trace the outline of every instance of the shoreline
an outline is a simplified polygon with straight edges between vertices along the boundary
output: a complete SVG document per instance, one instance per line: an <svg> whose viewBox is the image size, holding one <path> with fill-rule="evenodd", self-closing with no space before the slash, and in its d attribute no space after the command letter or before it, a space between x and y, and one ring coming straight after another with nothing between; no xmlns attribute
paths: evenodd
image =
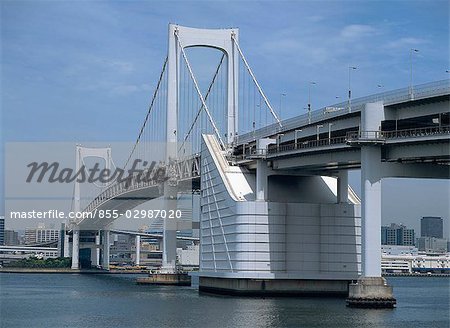
<svg viewBox="0 0 450 328"><path fill-rule="evenodd" d="M18 273L37 274L41 273L42 274L144 274L148 275L150 270L114 270L106 271L108 270L88 269L81 269L75 270L68 268L0 268L0 273Z"/></svg>
<svg viewBox="0 0 450 328"><path fill-rule="evenodd" d="M382 277L441 277L446 278L444 277L450 278L450 274L442 273L433 273L429 274L417 273L384 273L383 272Z"/></svg>
<svg viewBox="0 0 450 328"><path fill-rule="evenodd" d="M0 273L28 273L32 274L36 273L55 274L144 274L148 275L150 272L150 270L113 270L85 269L81 269L75 270L68 268L7 268L3 267L5 268L0 268ZM437 277L450 278L450 274L440 273L427 274L415 273L383 273L382 276L385 277Z"/></svg>

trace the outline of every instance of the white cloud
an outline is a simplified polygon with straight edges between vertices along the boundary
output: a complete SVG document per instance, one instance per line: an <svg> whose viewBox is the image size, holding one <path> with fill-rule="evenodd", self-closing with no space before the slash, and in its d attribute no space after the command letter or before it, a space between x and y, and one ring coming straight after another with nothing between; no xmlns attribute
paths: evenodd
<svg viewBox="0 0 450 328"><path fill-rule="evenodd" d="M384 48L393 50L398 49L404 49L409 47L416 46L422 44L428 43L428 40L419 38L411 37L404 37L399 39L387 42L384 46Z"/></svg>
<svg viewBox="0 0 450 328"><path fill-rule="evenodd" d="M353 25L348 25L343 28L340 33L341 38L351 40L357 39L373 35L378 33L377 29L369 25L351 24Z"/></svg>
<svg viewBox="0 0 450 328"><path fill-rule="evenodd" d="M126 84L122 85L119 85L112 87L111 92L114 95L122 96L126 96L132 94L136 92L146 91L150 91L151 89L150 85L148 84L134 85L136 84Z"/></svg>
<svg viewBox="0 0 450 328"><path fill-rule="evenodd" d="M106 66L115 70L120 73L129 73L133 71L134 67L133 63L125 61L112 60L108 59L102 59L101 62Z"/></svg>

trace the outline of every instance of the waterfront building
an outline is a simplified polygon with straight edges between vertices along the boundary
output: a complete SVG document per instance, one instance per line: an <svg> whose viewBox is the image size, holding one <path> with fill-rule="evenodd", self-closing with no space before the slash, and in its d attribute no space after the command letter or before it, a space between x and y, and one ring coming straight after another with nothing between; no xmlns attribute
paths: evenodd
<svg viewBox="0 0 450 328"><path fill-rule="evenodd" d="M421 222L421 237L426 237L443 238L443 219L440 217L436 217L428 216L426 217L422 217Z"/></svg>
<svg viewBox="0 0 450 328"><path fill-rule="evenodd" d="M4 216L0 216L0 245L4 245L4 236L5 224L5 220Z"/></svg>
<svg viewBox="0 0 450 328"><path fill-rule="evenodd" d="M436 256L420 255L390 255L383 253L381 261L381 268L383 273L423 273L427 272L436 273L450 273L450 254Z"/></svg>
<svg viewBox="0 0 450 328"><path fill-rule="evenodd" d="M381 247L383 256L384 255L407 255L416 256L420 253L418 253L418 248L414 246L393 245L382 245Z"/></svg>
<svg viewBox="0 0 450 328"><path fill-rule="evenodd" d="M135 237L133 236L121 234L113 234L113 243L110 247L110 252L112 261L115 262L126 263L128 264L132 262L132 255L135 251Z"/></svg>
<svg viewBox="0 0 450 328"><path fill-rule="evenodd" d="M187 249L177 248L177 259L179 264L183 266L199 266L199 245L191 245L186 248Z"/></svg>
<svg viewBox="0 0 450 328"><path fill-rule="evenodd" d="M442 254L447 252L448 251L447 246L447 239L431 237L419 237L417 240L417 246L419 250L419 251L424 252L427 254Z"/></svg>
<svg viewBox="0 0 450 328"><path fill-rule="evenodd" d="M397 245L410 246L414 246L415 236L414 229L408 229L405 225L392 223L390 226L381 226L381 241L382 245Z"/></svg>
<svg viewBox="0 0 450 328"><path fill-rule="evenodd" d="M58 241L60 232L58 229L51 228L51 229L46 228L44 224L39 224L37 228L26 228L25 231L25 244L45 243L47 242Z"/></svg>

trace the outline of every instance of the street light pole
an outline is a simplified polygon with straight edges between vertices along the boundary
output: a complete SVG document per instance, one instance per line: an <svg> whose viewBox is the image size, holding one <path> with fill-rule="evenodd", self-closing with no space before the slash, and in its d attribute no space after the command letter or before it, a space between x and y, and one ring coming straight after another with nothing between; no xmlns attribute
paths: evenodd
<svg viewBox="0 0 450 328"><path fill-rule="evenodd" d="M316 128L316 140L319 141L319 129L323 127L323 125L317 125Z"/></svg>
<svg viewBox="0 0 450 328"><path fill-rule="evenodd" d="M413 84L413 53L417 53L420 51L417 49L411 48L410 51L410 97L413 101L414 97Z"/></svg>
<svg viewBox="0 0 450 328"><path fill-rule="evenodd" d="M348 101L349 113L351 113L351 72L352 70L356 70L358 68L355 66L349 66L348 83L349 81L348 90Z"/></svg>
<svg viewBox="0 0 450 328"><path fill-rule="evenodd" d="M298 143L297 141L298 137L298 132L302 132L302 129L296 129L294 132L295 145L295 149L297 149Z"/></svg>
<svg viewBox="0 0 450 328"><path fill-rule="evenodd" d="M330 145L331 143L331 126L335 125L332 123L328 123L328 140Z"/></svg>
<svg viewBox="0 0 450 328"><path fill-rule="evenodd" d="M308 85L308 122L310 125L311 121L311 85L315 85L317 83L313 81L310 81Z"/></svg>

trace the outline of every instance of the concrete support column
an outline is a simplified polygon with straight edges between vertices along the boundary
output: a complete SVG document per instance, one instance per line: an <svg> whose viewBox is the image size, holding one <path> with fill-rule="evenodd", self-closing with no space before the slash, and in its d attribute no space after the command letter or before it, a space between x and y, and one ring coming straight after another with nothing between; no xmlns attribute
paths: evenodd
<svg viewBox="0 0 450 328"><path fill-rule="evenodd" d="M68 235L66 230L64 228L64 236L62 237L63 239L63 257L70 257L70 250L69 235Z"/></svg>
<svg viewBox="0 0 450 328"><path fill-rule="evenodd" d="M366 145L361 147L361 179L362 201L362 250L363 272L363 277L381 277L381 237L380 233L381 229L381 176L382 172L381 161L381 148L376 145ZM381 127L381 123L384 119L384 106L382 102L367 103L361 113L361 131L379 131Z"/></svg>
<svg viewBox="0 0 450 328"><path fill-rule="evenodd" d="M348 172L347 170L343 170L338 173L337 186L337 202L340 203L348 203Z"/></svg>
<svg viewBox="0 0 450 328"><path fill-rule="evenodd" d="M100 237L100 231L97 231L95 238L96 252L96 264L95 262L96 267L99 267L100 265L100 244L101 246Z"/></svg>
<svg viewBox="0 0 450 328"><path fill-rule="evenodd" d="M79 270L79 232L80 234L78 227L74 227L73 232L73 236L72 241L73 239L72 246L72 264L71 269L77 270L78 268Z"/></svg>
<svg viewBox="0 0 450 328"><path fill-rule="evenodd" d="M172 218L166 218L164 221L163 244L163 259L161 271L164 273L174 273L176 270L176 220Z"/></svg>
<svg viewBox="0 0 450 328"><path fill-rule="evenodd" d="M361 178L362 200L362 211L361 215L362 223L362 275L357 282L349 285L349 296L347 299L347 305L353 307L391 308L395 306L396 300L393 296L393 290L391 286L387 285L386 281L381 275L381 179L382 175L381 148L375 143L370 144L370 139L361 145ZM381 128L381 123L384 119L385 111L382 101L376 103L367 103L361 113L361 131L379 131ZM366 136L362 135L361 139L363 140Z"/></svg>
<svg viewBox="0 0 450 328"><path fill-rule="evenodd" d="M381 229L381 179L380 175L381 171L381 149L377 146L366 146L361 148L361 177L362 199L362 250L363 272L363 277L381 277L381 237L380 233Z"/></svg>
<svg viewBox="0 0 450 328"><path fill-rule="evenodd" d="M138 266L140 265L140 254L141 240L141 236L137 235L135 239L136 245L136 256L135 265Z"/></svg>
<svg viewBox="0 0 450 328"><path fill-rule="evenodd" d="M263 160L257 160L256 177L256 200L261 200L259 201L267 200L268 188L268 171L267 162Z"/></svg>
<svg viewBox="0 0 450 328"><path fill-rule="evenodd" d="M103 230L103 238L102 242L103 246L103 251L102 266L104 270L109 270L109 266L110 248L110 231L108 230Z"/></svg>

